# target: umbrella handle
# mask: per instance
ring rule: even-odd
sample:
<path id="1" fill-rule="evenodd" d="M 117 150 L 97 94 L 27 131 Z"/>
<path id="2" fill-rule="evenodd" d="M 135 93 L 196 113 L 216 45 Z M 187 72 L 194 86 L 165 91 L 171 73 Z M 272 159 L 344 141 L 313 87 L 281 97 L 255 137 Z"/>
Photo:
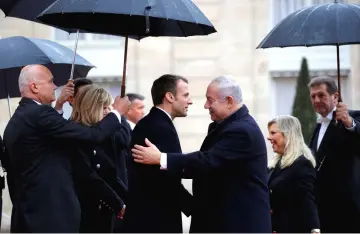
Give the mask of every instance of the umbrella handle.
<path id="1" fill-rule="evenodd" d="M 67 101 L 70 103 L 72 103 L 74 99 L 74 96 L 70 96 Z M 73 80 L 71 79 L 69 79 L 67 84 L 73 83 Z"/>

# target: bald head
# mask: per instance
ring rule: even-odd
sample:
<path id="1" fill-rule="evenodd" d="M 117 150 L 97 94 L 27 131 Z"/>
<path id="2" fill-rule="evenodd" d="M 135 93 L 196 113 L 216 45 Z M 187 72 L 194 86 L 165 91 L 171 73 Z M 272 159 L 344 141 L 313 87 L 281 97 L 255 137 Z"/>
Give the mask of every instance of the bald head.
<path id="1" fill-rule="evenodd" d="M 43 104 L 51 104 L 55 99 L 55 89 L 57 88 L 53 82 L 53 76 L 50 70 L 46 67 L 42 65 L 28 65 L 23 68 L 20 73 L 18 82 L 19 84 L 19 89 L 22 97 L 26 97 L 34 100 L 39 102 Z"/>

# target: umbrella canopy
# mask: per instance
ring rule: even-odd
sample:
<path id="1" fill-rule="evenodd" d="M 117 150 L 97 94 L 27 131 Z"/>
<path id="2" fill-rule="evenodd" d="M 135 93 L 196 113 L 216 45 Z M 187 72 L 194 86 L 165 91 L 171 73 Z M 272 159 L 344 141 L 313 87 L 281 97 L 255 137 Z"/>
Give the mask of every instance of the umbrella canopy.
<path id="1" fill-rule="evenodd" d="M 128 36 L 137 36 L 141 38 L 149 36 L 160 36 L 183 37 L 199 35 L 207 35 L 216 32 L 215 28 L 207 18 L 191 0 L 92 0 L 58 0 L 39 15 L 38 19 L 46 24 L 58 27 L 66 27 L 75 28 L 87 31 L 87 32 L 126 36 L 124 56 L 124 65 L 121 92 L 121 96 L 125 96 L 126 70 L 127 54 Z"/>
<path id="2" fill-rule="evenodd" d="M 360 43 L 360 5 L 340 3 L 335 1 L 334 3 L 315 5 L 297 11 L 289 15 L 276 25 L 257 47 L 258 48 L 282 47 L 305 46 L 336 45 L 356 44 Z"/>
<path id="3" fill-rule="evenodd" d="M 35 0 L 37 1 L 31 0 L 1 0 L 0 3 L 0 10 L 4 11 L 5 16 L 10 17 L 22 19 L 32 21 L 38 23 L 42 23 L 37 18 L 41 12 L 42 12 L 48 7 L 56 1 L 57 0 Z M 71 33 L 77 32 L 77 30 L 70 27 L 68 28 L 60 28 L 60 29 L 68 32 Z"/>
<path id="4" fill-rule="evenodd" d="M 191 0 L 100 0 L 58 0 L 37 17 L 40 21 L 53 26 L 69 28 L 76 28 L 95 33 L 102 33 L 115 35 L 160 36 L 165 36 L 182 37 L 198 35 L 207 35 L 216 32 L 215 28 L 211 23 L 199 9 Z"/>
<path id="5" fill-rule="evenodd" d="M 315 5 L 301 9 L 291 14 L 278 23 L 262 41 L 257 48 L 287 47 L 304 46 L 308 47 L 313 46 L 332 45 L 336 46 L 337 56 L 337 69 L 338 79 L 339 101 L 341 101 L 340 65 L 340 57 L 339 46 L 351 44 L 360 44 L 360 5 L 340 3 L 335 0 L 334 3 Z"/>
<path id="6" fill-rule="evenodd" d="M 74 52 L 70 49 L 57 43 L 47 40 L 41 39 L 27 38 L 18 36 L 6 38 L 0 40 L 0 54 L 4 55 L 0 57 L 0 99 L 10 96 L 11 97 L 19 97 L 20 95 L 18 85 L 18 79 L 20 71 L 24 66 L 34 64 L 42 64 L 49 68 L 54 77 L 54 81 L 57 86 L 61 86 L 66 84 L 68 80 L 73 58 Z M 86 77 L 88 73 L 94 66 L 82 57 L 77 54 L 75 62 L 74 77 Z"/>
<path id="7" fill-rule="evenodd" d="M 5 16 L 27 20 L 51 26 L 45 23 L 39 21 L 37 18 L 41 13 L 57 0 L 35 0 L 37 1 L 31 0 L 0 0 L 0 10 L 4 11 Z M 54 26 L 69 33 L 77 33 L 78 29 L 70 27 L 66 28 L 67 27 L 60 27 Z M 139 40 L 144 37 L 133 36 L 129 36 L 129 38 Z M 79 30 L 80 33 L 88 33 L 83 30 Z"/>

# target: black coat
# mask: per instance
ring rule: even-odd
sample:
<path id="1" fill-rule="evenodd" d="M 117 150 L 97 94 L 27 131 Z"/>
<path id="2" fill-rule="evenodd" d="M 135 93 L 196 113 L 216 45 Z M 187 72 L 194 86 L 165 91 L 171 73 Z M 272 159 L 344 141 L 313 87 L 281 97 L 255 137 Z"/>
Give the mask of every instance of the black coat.
<path id="1" fill-rule="evenodd" d="M 1 229 L 2 212 L 3 201 L 2 196 L 3 190 L 5 187 L 5 176 L 3 173 L 3 176 L 0 176 L 0 227 Z M 0 159 L 2 167 L 5 168 L 4 163 L 6 164 L 5 160 L 5 154 L 3 142 L 1 136 L 0 137 Z"/>
<path id="2" fill-rule="evenodd" d="M 200 151 L 187 154 L 168 153 L 167 160 L 167 165 L 169 172 L 185 173 L 193 179 L 194 210 L 191 223 L 190 232 L 199 232 L 204 233 L 221 232 L 225 233 L 232 232 L 240 233 L 245 232 L 267 233 L 271 232 L 271 225 L 268 182 L 267 159 L 265 140 L 255 120 L 249 115 L 247 107 L 245 105 L 219 124 L 211 128 L 201 147 Z"/>
<path id="3" fill-rule="evenodd" d="M 116 160 L 117 174 L 119 179 L 123 182 L 126 187 L 128 186 L 128 170 L 127 166 L 132 158 L 130 149 L 131 137 L 132 130 L 129 124 L 124 116 L 122 116 L 122 126 L 118 132 L 116 134 L 117 155 Z M 123 227 L 123 220 L 119 219 L 116 219 L 116 221 L 114 225 L 114 232 L 119 233 L 124 232 Z"/>
<path id="4" fill-rule="evenodd" d="M 315 199 L 315 191 L 316 171 L 309 160 L 308 160 L 303 156 L 301 156 L 289 167 L 282 169 L 281 170 L 279 162 L 276 167 L 271 169 L 269 175 L 269 181 L 272 221 L 273 232 L 282 233 L 310 233 L 312 229 L 319 229 L 320 227 Z"/>
<path id="5" fill-rule="evenodd" d="M 117 171 L 118 177 L 122 181 L 123 181 L 126 186 L 128 186 L 128 172 L 127 165 L 132 161 L 131 150 L 130 148 L 132 131 L 130 126 L 125 117 L 122 117 L 122 126 L 116 134 L 116 138 L 115 142 L 117 149 L 116 156 L 117 154 L 116 161 Z"/>
<path id="6" fill-rule="evenodd" d="M 11 118 L 5 130 L 4 137 L 4 144 L 9 157 L 9 162 L 7 166 L 8 176 L 8 183 L 13 206 L 11 222 L 11 232 L 78 232 L 80 223 L 80 208 L 74 187 L 69 150 L 70 142 L 80 140 L 99 143 L 108 138 L 121 126 L 115 114 L 110 114 L 96 126 L 91 128 L 66 120 L 51 107 L 44 105 L 39 105 L 27 98 L 22 98 L 18 107 Z"/>
<path id="7" fill-rule="evenodd" d="M 321 125 L 318 124 L 311 140 L 310 147 L 312 149 L 317 161 L 316 200 L 318 204 L 318 208 L 321 230 L 323 232 L 336 232 L 341 233 L 360 232 L 360 163 L 360 111 L 350 111 L 350 115 L 355 119 L 356 127 L 354 131 L 350 131 L 345 128 L 343 124 L 339 123 L 335 125 L 335 120 L 331 121 L 324 136 L 318 150 L 317 145 L 319 132 Z"/>
<path id="8" fill-rule="evenodd" d="M 166 171 L 162 170 L 157 166 L 137 164 L 132 161 L 129 167 L 129 196 L 130 200 L 127 206 L 124 220 L 126 232 L 151 233 L 182 233 L 182 220 L 181 211 L 188 215 L 190 214 L 192 197 L 186 189 L 182 185 L 180 176 L 170 174 Z M 163 152 L 181 152 L 181 148 L 177 132 L 171 120 L 167 114 L 161 110 L 155 107 L 151 109 L 150 113 L 138 122 L 132 133 L 132 146 L 135 144 L 143 145 L 146 137 Z"/>
<path id="9" fill-rule="evenodd" d="M 78 195 L 81 207 L 81 221 L 80 232 L 91 233 L 112 232 L 115 219 L 115 215 L 119 213 L 123 207 L 127 198 L 127 187 L 117 176 L 116 160 L 117 154 L 120 150 L 117 146 L 116 134 L 101 144 L 96 144 L 81 142 L 74 146 L 73 164 L 76 190 Z"/>

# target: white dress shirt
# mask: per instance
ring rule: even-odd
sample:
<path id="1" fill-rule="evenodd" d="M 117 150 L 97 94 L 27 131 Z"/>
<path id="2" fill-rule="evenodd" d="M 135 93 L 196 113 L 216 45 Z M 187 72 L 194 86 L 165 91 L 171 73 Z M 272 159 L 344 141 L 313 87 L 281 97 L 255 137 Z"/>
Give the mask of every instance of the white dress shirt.
<path id="1" fill-rule="evenodd" d="M 131 121 L 127 119 L 126 119 L 131 129 L 132 130 L 133 130 L 136 124 Z"/>
<path id="2" fill-rule="evenodd" d="M 334 110 L 329 113 L 326 117 L 321 117 L 323 116 L 318 117 L 317 122 L 321 124 L 321 126 L 319 132 L 317 144 L 317 149 L 318 149 L 320 145 L 328 127 L 332 119 L 333 115 L 333 111 L 337 110 L 336 109 L 335 107 Z"/>

